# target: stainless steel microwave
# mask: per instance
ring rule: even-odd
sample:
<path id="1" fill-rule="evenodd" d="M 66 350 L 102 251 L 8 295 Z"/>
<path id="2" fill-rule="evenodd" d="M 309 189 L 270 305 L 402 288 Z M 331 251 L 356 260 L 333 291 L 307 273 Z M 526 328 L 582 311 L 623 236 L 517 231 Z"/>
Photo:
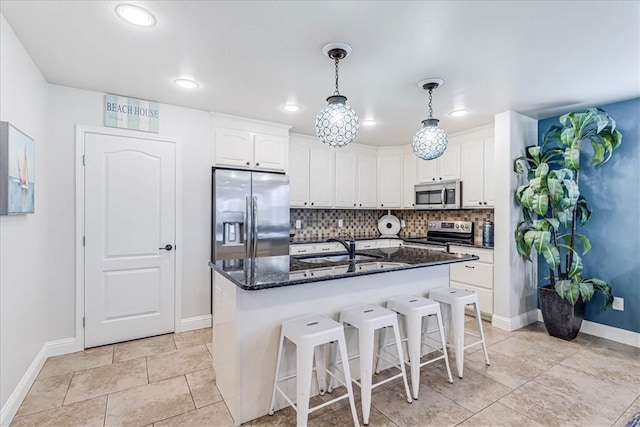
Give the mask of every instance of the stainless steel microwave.
<path id="1" fill-rule="evenodd" d="M 462 209 L 462 196 L 461 192 L 462 184 L 460 180 L 453 180 L 451 181 L 442 181 L 435 183 L 423 183 L 415 185 L 415 209 L 443 210 L 448 209 Z"/>

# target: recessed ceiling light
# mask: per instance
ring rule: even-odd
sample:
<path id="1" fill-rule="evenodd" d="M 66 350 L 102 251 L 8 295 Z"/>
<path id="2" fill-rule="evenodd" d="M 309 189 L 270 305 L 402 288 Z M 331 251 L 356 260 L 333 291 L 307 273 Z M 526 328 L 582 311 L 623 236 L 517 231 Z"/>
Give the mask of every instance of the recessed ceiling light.
<path id="1" fill-rule="evenodd" d="M 146 27 L 150 27 L 154 25 L 156 21 L 154 17 L 151 13 L 144 9 L 140 7 L 129 4 L 119 4 L 115 10 L 118 16 L 130 23 L 139 26 Z"/>
<path id="2" fill-rule="evenodd" d="M 465 115 L 469 113 L 468 112 L 466 109 L 458 109 L 450 112 L 449 115 L 453 117 L 460 117 Z"/>
<path id="3" fill-rule="evenodd" d="M 182 88 L 189 89 L 194 89 L 199 87 L 199 84 L 195 81 L 188 79 L 176 79 L 173 83 Z"/>
<path id="4" fill-rule="evenodd" d="M 376 121 L 372 119 L 365 119 L 367 120 L 363 120 L 361 124 L 364 126 L 374 126 L 376 123 Z"/>
<path id="5" fill-rule="evenodd" d="M 301 109 L 300 106 L 293 104 L 287 104 L 282 107 L 285 111 L 290 112 L 296 112 L 300 110 Z"/>

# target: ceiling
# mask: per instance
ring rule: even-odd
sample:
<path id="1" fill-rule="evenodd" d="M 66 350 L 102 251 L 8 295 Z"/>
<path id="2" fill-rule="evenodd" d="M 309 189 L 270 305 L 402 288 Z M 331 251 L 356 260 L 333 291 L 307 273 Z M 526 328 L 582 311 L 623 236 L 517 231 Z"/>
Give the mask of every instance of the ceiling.
<path id="1" fill-rule="evenodd" d="M 434 115 L 448 134 L 491 123 L 495 114 L 511 109 L 538 119 L 576 109 L 640 96 L 640 1 L 516 1 L 512 2 L 462 1 L 331 1 L 1 1 L 0 10 L 49 83 L 127 96 L 292 125 L 292 131 L 313 135 L 315 118 L 334 88 L 334 63 L 321 52 L 325 43 L 346 42 L 354 52 L 340 63 L 340 90 L 361 119 L 374 118 L 378 123 L 372 127 L 361 127 L 355 142 L 378 145 L 406 145 L 428 114 L 428 93 L 416 85 L 425 78 L 440 77 L 445 83 L 433 93 Z M 134 3 L 149 10 L 158 21 L 154 27 L 142 28 L 123 22 L 113 11 L 122 2 Z M 199 89 L 187 90 L 174 86 L 174 78 L 189 77 L 201 83 Z M 303 110 L 289 114 L 280 108 L 287 103 L 297 103 Z M 456 119 L 447 113 L 463 106 L 471 113 Z"/>

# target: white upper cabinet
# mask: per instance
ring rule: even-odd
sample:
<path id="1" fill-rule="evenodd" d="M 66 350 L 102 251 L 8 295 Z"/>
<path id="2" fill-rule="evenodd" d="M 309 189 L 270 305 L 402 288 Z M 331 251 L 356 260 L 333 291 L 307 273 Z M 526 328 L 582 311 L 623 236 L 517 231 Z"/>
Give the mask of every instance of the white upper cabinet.
<path id="1" fill-rule="evenodd" d="M 421 183 L 435 182 L 460 179 L 461 174 L 460 171 L 461 166 L 460 159 L 460 145 L 449 141 L 448 146 L 442 156 L 434 160 L 426 160 L 418 159 L 418 181 Z"/>
<path id="2" fill-rule="evenodd" d="M 216 128 L 214 135 L 214 147 L 215 159 L 214 163 L 217 165 L 247 168 L 251 167 L 253 160 L 253 137 L 251 133 L 234 129 Z"/>
<path id="3" fill-rule="evenodd" d="M 377 149 L 373 147 L 361 146 L 357 148 L 358 166 L 357 180 L 358 208 L 377 208 Z"/>
<path id="4" fill-rule="evenodd" d="M 288 159 L 288 138 L 261 134 L 254 134 L 253 147 L 253 151 L 254 155 L 253 160 L 254 169 L 264 170 L 285 171 L 287 167 Z"/>
<path id="5" fill-rule="evenodd" d="M 310 146 L 309 181 L 309 190 L 310 207 L 314 208 L 327 207 L 333 207 L 335 198 L 335 150 L 326 146 L 316 139 Z"/>
<path id="6" fill-rule="evenodd" d="M 351 146 L 336 149 L 335 156 L 336 156 L 335 191 L 335 206 L 345 208 L 353 208 L 357 206 L 357 190 L 356 185 L 358 177 L 357 172 L 358 156 Z"/>
<path id="7" fill-rule="evenodd" d="M 408 145 L 403 148 L 403 168 L 402 179 L 403 207 L 408 208 L 415 208 L 415 186 L 418 182 L 417 173 L 417 165 L 418 159 L 413 150 L 412 146 Z"/>
<path id="8" fill-rule="evenodd" d="M 494 170 L 494 147 L 493 126 L 484 126 L 457 136 L 460 141 L 461 153 L 462 208 L 491 208 L 495 207 Z"/>
<path id="9" fill-rule="evenodd" d="M 403 148 L 378 148 L 378 207 L 383 208 L 398 208 L 402 207 L 402 177 L 403 155 Z"/>
<path id="10" fill-rule="evenodd" d="M 214 139 L 213 160 L 214 165 L 247 169 L 283 172 L 287 170 L 289 153 L 288 145 L 289 141 L 288 126 L 258 121 L 220 114 L 212 114 L 213 122 L 213 135 Z"/>
<path id="11" fill-rule="evenodd" d="M 290 164 L 289 168 L 290 188 L 290 203 L 291 207 L 297 207 L 304 208 L 309 206 L 309 178 L 310 152 L 308 144 L 304 141 L 297 140 L 295 136 L 291 136 L 289 147 L 289 160 Z"/>

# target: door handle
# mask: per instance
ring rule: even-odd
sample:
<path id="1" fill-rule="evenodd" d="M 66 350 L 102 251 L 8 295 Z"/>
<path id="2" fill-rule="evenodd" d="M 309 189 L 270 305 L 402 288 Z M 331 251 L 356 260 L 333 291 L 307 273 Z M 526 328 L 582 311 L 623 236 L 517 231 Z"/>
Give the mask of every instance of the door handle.
<path id="1" fill-rule="evenodd" d="M 166 246 L 164 247 L 159 248 L 159 250 L 163 250 L 170 251 L 174 248 L 173 247 L 171 244 L 166 244 L 168 245 L 164 245 Z"/>
<path id="2" fill-rule="evenodd" d="M 253 215 L 252 219 L 253 231 L 253 249 L 252 258 L 257 258 L 258 244 L 258 200 L 257 196 L 253 196 L 253 204 L 252 208 Z"/>

